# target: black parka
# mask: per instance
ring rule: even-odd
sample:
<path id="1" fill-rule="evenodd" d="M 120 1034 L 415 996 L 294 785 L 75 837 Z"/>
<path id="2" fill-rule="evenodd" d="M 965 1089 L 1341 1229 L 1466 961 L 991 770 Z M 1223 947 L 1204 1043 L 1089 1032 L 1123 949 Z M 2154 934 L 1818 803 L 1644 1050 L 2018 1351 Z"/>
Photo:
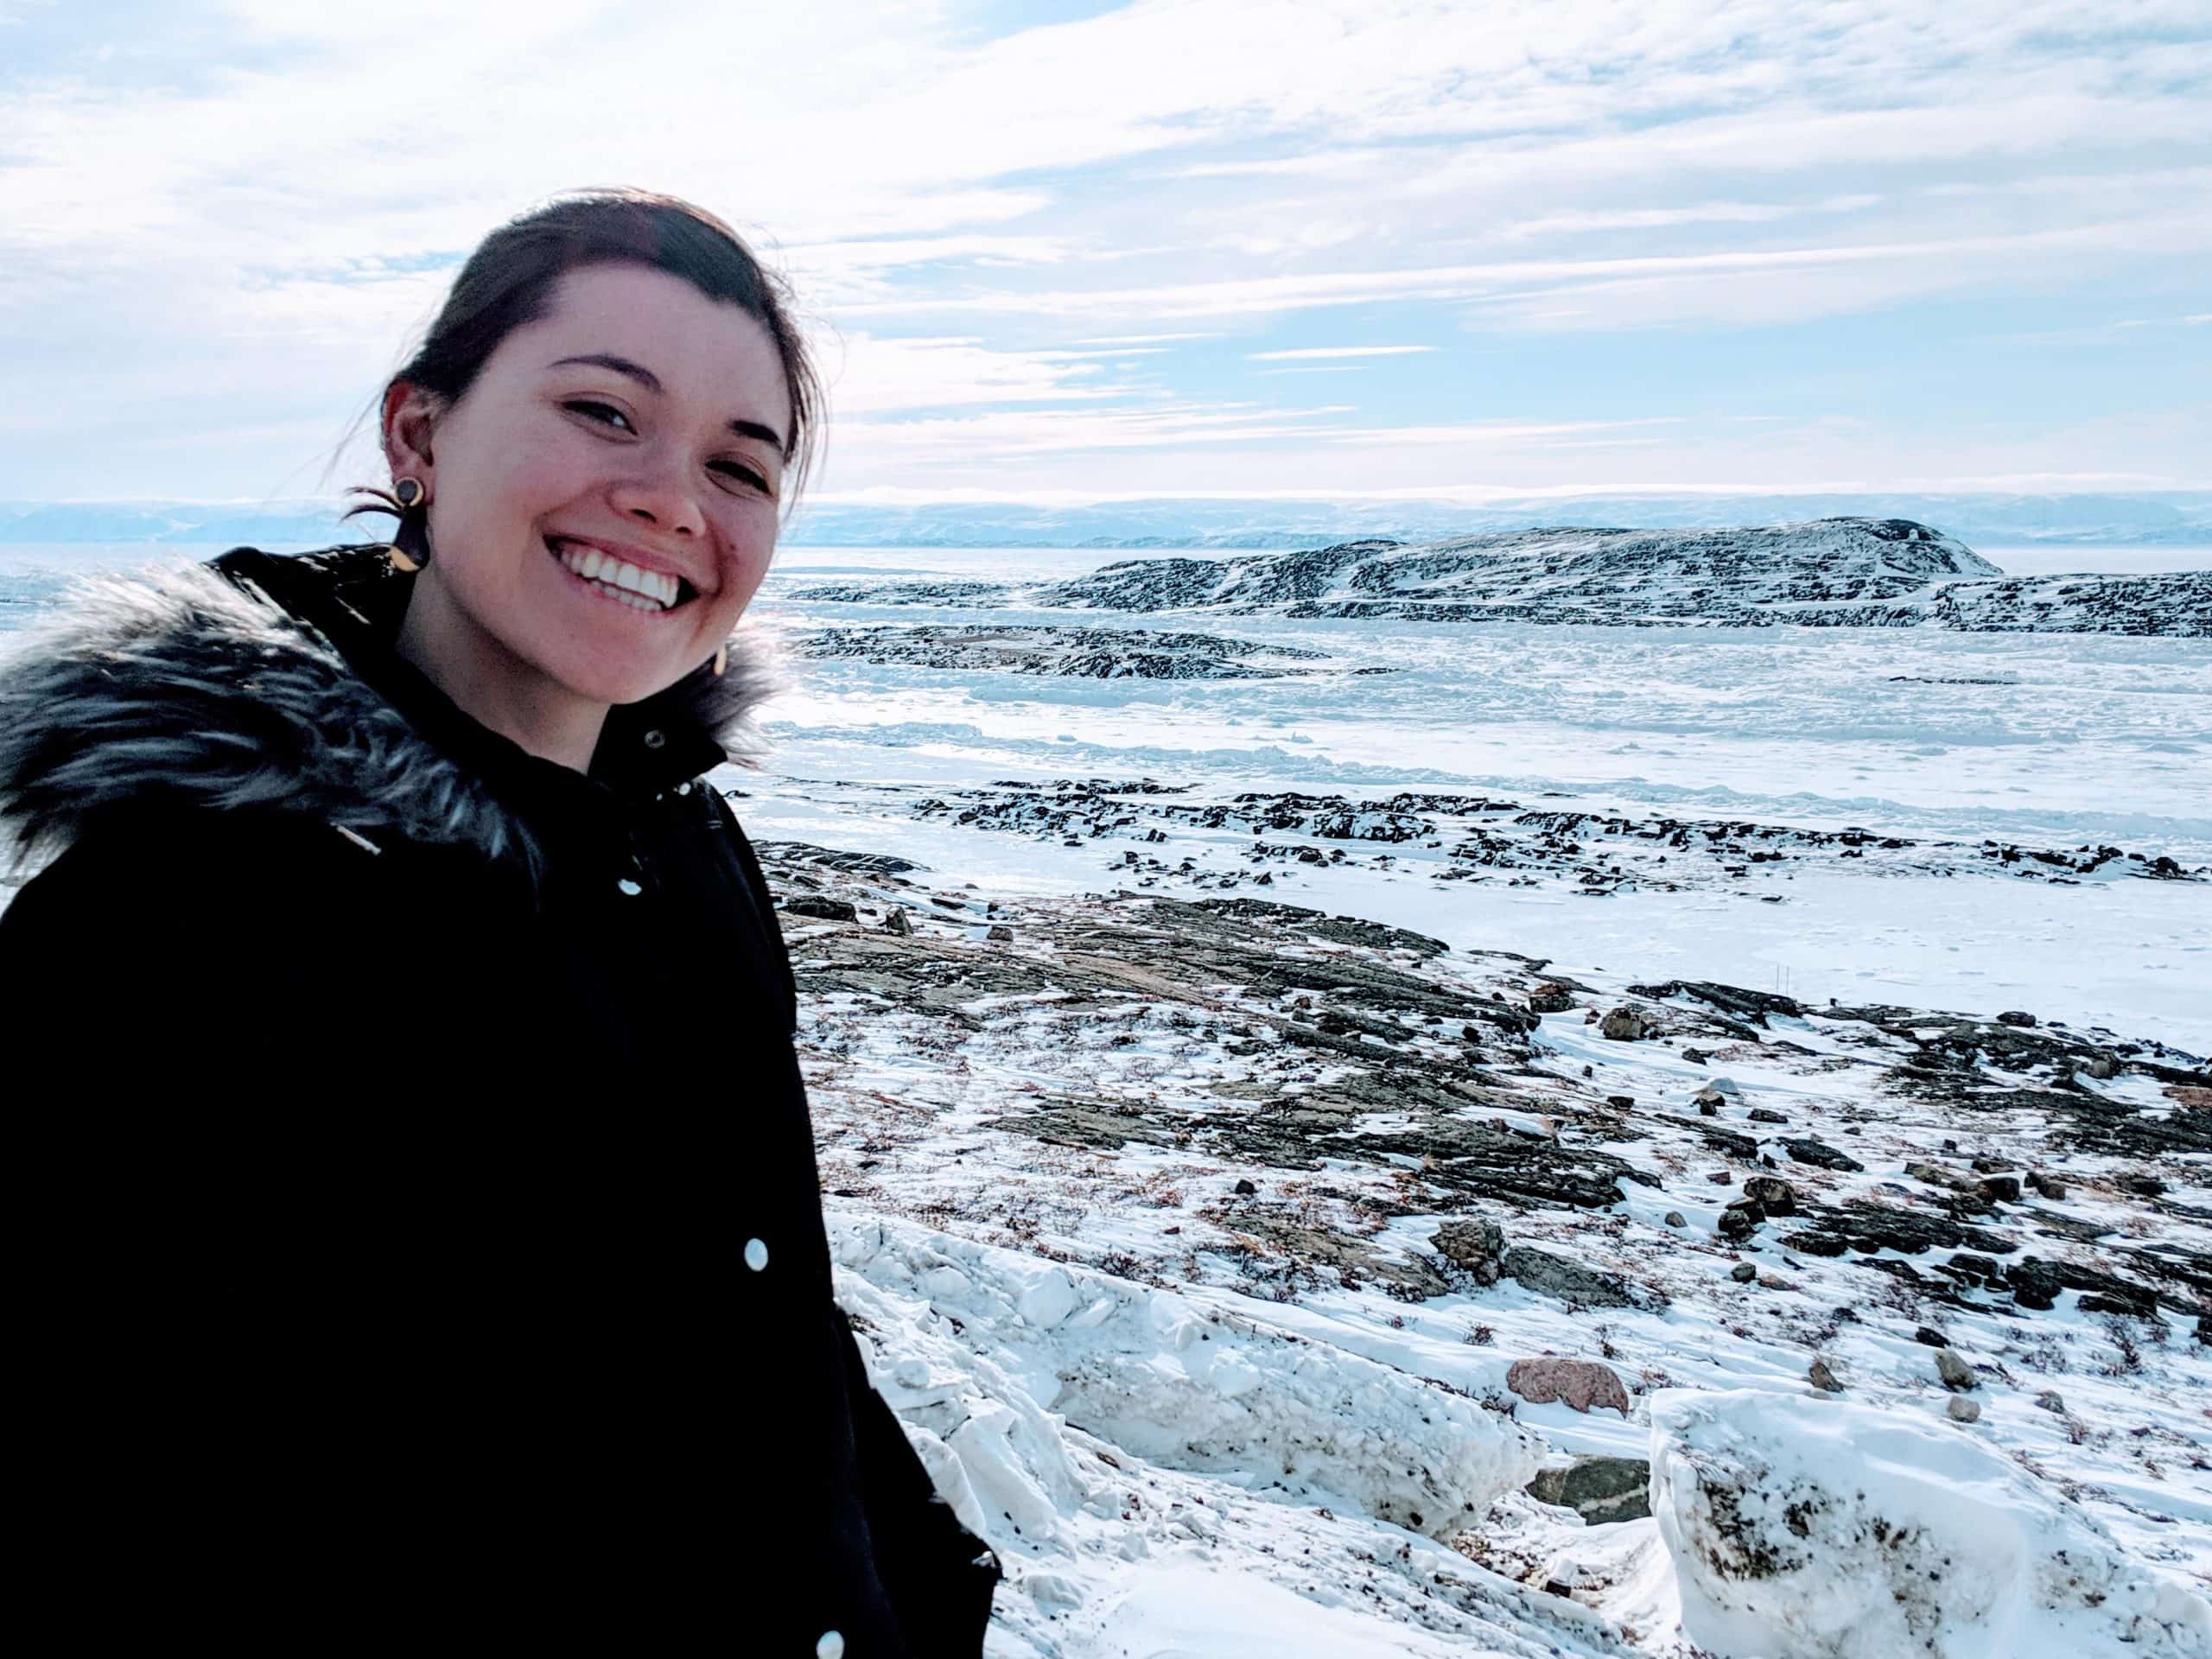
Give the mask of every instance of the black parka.
<path id="1" fill-rule="evenodd" d="M 0 824 L 40 869 L 0 914 L 0 1014 L 22 1281 L 9 1462 L 18 1514 L 39 1541 L 26 1580 L 86 1647 L 193 1639 L 246 1652 L 452 1643 L 860 1659 L 977 1655 L 1000 1565 L 937 1495 L 834 1305 L 788 960 L 760 867 L 725 799 L 701 778 L 771 681 L 741 631 L 729 670 L 613 712 L 588 776 L 535 758 L 467 717 L 391 650 L 412 576 L 381 547 L 280 556 L 244 549 L 182 573 L 104 581 L 0 669 Z"/>

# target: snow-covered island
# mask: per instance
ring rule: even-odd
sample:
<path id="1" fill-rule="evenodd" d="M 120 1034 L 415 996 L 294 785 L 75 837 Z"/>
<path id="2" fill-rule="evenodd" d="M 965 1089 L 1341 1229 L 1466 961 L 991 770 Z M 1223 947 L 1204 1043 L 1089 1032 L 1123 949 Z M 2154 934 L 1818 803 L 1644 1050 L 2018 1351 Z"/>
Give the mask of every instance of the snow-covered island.
<path id="1" fill-rule="evenodd" d="M 1096 609 L 1124 613 L 1636 626 L 1937 627 L 1969 632 L 2047 632 L 2212 637 L 2212 571 L 2010 577 L 1958 541 L 1915 521 L 1846 518 L 1788 524 L 1716 530 L 1548 529 L 1481 534 L 1412 545 L 1379 539 L 1255 555 L 1125 560 L 1058 584 L 823 582 L 798 591 L 814 602 Z"/>

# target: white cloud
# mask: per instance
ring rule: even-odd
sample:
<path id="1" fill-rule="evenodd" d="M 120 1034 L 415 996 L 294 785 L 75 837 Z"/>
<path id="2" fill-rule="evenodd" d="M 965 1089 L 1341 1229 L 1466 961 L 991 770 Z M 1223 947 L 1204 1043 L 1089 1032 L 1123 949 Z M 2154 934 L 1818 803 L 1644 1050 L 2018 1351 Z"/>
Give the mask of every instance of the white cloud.
<path id="1" fill-rule="evenodd" d="M 2212 35 L 2199 0 L 2038 0 L 1604 3 L 1602 0 L 1142 0 L 1092 17 L 975 42 L 955 7 L 930 0 L 822 0 L 804 9 L 502 0 L 457 10 L 414 0 L 359 14 L 242 0 L 133 42 L 135 60 L 212 41 L 232 57 L 109 85 L 104 59 L 10 66 L 0 116 L 0 378 L 12 443 L 0 460 L 0 497 L 77 479 L 87 487 L 159 487 L 181 430 L 213 434 L 191 476 L 249 491 L 302 462 L 278 434 L 340 429 L 429 313 L 453 260 L 500 218 L 556 188 L 628 180 L 687 194 L 731 218 L 792 274 L 836 374 L 837 474 L 928 445 L 879 416 L 955 409 L 1077 464 L 1117 465 L 1158 402 L 1185 412 L 1211 465 L 1232 432 L 1276 468 L 1315 416 L 1256 408 L 1221 423 L 1222 391 L 1172 348 L 1324 308 L 1367 308 L 1396 318 L 1529 338 L 1590 330 L 1747 327 L 1955 300 L 2110 293 L 2113 314 L 2166 315 L 2212 240 Z M 1844 439 L 1801 424 L 1803 448 L 1764 462 L 1832 473 Z M 1094 460 L 1058 444 L 1095 432 Z M 2142 442 L 2111 425 L 2082 441 Z"/>
<path id="2" fill-rule="evenodd" d="M 1395 346 L 1298 348 L 1245 353 L 1248 359 L 1256 361 L 1380 357 L 1428 353 L 1439 349 L 1432 345 L 1401 345 Z"/>

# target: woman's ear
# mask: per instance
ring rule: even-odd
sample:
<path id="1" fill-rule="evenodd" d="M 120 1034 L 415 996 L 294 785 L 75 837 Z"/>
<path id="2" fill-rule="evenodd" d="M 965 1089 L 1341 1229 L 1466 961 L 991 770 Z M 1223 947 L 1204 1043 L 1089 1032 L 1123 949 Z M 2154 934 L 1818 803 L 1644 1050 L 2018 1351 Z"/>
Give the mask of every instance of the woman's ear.
<path id="1" fill-rule="evenodd" d="M 384 452 L 394 478 L 411 476 L 420 480 L 429 493 L 435 493 L 432 433 L 441 406 L 435 396 L 410 382 L 396 380 L 388 386 L 384 395 L 382 424 Z"/>

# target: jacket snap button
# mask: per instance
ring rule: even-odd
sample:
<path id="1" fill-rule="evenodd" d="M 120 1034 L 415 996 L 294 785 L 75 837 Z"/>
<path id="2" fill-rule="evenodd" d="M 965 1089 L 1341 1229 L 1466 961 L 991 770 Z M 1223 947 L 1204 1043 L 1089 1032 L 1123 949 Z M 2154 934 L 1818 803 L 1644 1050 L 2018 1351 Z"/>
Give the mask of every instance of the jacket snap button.
<path id="1" fill-rule="evenodd" d="M 815 1649 L 817 1659 L 841 1659 L 845 1650 L 844 1640 L 840 1632 L 832 1630 L 823 1633 L 817 1642 Z"/>
<path id="2" fill-rule="evenodd" d="M 688 796 L 690 792 L 692 785 L 690 782 L 686 781 L 677 785 L 676 791 L 679 796 Z"/>
<path id="3" fill-rule="evenodd" d="M 639 883 L 626 877 L 620 880 L 617 884 L 620 891 L 626 896 L 636 896 L 641 893 L 643 890 Z"/>
<path id="4" fill-rule="evenodd" d="M 768 1259 L 767 1247 L 761 1239 L 756 1237 L 748 1241 L 744 1248 L 743 1255 L 748 1268 L 756 1272 L 765 1270 Z"/>
<path id="5" fill-rule="evenodd" d="M 658 750 L 664 747 L 666 740 L 664 733 L 658 729 L 652 729 L 644 733 L 642 740 L 645 747 L 651 749 Z"/>

